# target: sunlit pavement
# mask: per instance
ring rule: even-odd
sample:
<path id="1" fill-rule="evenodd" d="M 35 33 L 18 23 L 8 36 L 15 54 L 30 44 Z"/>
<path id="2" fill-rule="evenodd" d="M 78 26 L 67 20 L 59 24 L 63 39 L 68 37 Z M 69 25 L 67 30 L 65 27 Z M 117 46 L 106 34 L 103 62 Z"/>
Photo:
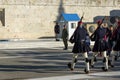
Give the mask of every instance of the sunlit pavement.
<path id="1" fill-rule="evenodd" d="M 114 72 L 106 72 L 108 73 L 103 72 L 93 73 L 86 75 L 88 74 L 78 74 L 74 75 L 76 74 L 64 76 L 59 76 L 51 77 L 41 78 L 27 79 L 25 80 L 119 80 L 120 78 L 120 72 L 116 72 L 118 71 Z"/>

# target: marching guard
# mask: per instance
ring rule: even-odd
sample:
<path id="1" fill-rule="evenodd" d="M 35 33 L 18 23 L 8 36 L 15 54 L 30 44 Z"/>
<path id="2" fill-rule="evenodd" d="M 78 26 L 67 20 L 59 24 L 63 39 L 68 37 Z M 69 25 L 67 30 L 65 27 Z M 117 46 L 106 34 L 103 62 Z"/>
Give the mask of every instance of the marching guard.
<path id="1" fill-rule="evenodd" d="M 89 52 L 91 50 L 89 46 L 87 45 L 85 41 L 86 39 L 87 36 L 88 38 L 88 33 L 86 29 L 84 28 L 83 23 L 81 20 L 79 23 L 78 21 L 78 26 L 73 35 L 70 39 L 72 43 L 73 42 L 74 43 L 73 50 L 72 49 L 73 54 L 73 58 L 71 63 L 68 63 L 68 68 L 69 66 L 70 70 L 74 70 L 75 65 L 77 61 L 77 56 L 78 58 L 79 53 L 82 53 L 85 60 L 86 67 L 84 71 L 86 72 L 84 73 L 89 73 L 90 72 L 89 65 L 89 61 L 87 52 Z"/>
<path id="2" fill-rule="evenodd" d="M 115 41 L 115 46 L 113 47 L 112 56 L 112 60 L 111 64 L 114 68 L 114 64 L 115 56 L 120 50 L 120 21 L 118 21 L 117 29 L 115 30 L 113 36 L 112 37 Z"/>
<path id="3" fill-rule="evenodd" d="M 92 50 L 94 53 L 93 52 L 93 57 L 90 61 L 91 68 L 92 67 L 94 67 L 94 63 L 96 62 L 96 56 L 99 54 L 97 53 L 101 53 L 103 57 L 103 60 L 104 66 L 102 67 L 103 71 L 107 71 L 108 69 L 108 62 L 106 50 L 109 48 L 108 44 L 106 40 L 107 28 L 104 27 L 104 25 L 106 24 L 102 23 L 102 21 L 99 21 L 98 23 L 98 27 L 95 31 L 91 36 L 92 39 L 94 36 L 95 43 Z"/>

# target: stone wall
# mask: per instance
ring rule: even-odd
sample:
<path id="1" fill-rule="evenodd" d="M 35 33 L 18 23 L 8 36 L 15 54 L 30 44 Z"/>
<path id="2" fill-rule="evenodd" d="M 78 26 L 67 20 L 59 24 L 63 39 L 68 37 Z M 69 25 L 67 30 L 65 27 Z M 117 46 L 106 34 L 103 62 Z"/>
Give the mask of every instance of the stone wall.
<path id="1" fill-rule="evenodd" d="M 99 16 L 110 16 L 112 11 L 119 11 L 120 5 L 120 0 L 0 0 L 0 38 L 3 39 L 19 38 L 26 39 L 36 39 L 42 37 L 49 37 L 54 36 L 54 21 L 59 20 L 59 17 L 62 12 L 69 13 L 77 13 L 80 17 L 83 13 L 83 12 L 85 13 L 83 21 L 86 22 L 93 22 L 94 17 Z"/>

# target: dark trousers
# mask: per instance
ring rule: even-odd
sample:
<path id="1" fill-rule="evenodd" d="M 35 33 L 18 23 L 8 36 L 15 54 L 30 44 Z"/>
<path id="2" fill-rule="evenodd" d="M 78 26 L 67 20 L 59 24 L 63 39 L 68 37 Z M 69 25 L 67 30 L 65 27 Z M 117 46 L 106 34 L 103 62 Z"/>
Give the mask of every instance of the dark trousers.
<path id="1" fill-rule="evenodd" d="M 63 42 L 66 50 L 68 48 L 68 44 L 67 39 L 64 39 L 63 37 Z"/>

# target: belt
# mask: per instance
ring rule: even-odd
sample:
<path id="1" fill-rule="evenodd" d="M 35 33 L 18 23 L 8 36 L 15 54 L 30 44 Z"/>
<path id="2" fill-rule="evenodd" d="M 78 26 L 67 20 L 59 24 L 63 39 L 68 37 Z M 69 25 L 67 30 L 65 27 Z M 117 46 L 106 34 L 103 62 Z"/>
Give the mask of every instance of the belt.
<path id="1" fill-rule="evenodd" d="M 85 43 L 85 40 L 81 40 L 80 42 L 81 44 Z"/>
<path id="2" fill-rule="evenodd" d="M 100 42 L 103 42 L 105 40 L 103 39 L 99 39 Z"/>

